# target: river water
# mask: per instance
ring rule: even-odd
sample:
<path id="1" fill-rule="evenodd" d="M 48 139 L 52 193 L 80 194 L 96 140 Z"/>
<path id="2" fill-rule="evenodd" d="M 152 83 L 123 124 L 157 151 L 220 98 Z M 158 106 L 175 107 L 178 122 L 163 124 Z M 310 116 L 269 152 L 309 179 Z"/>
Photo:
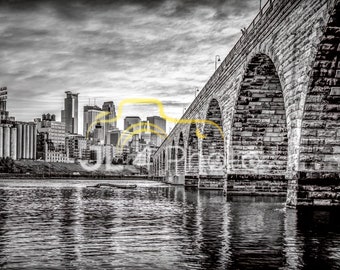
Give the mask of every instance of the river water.
<path id="1" fill-rule="evenodd" d="M 99 182 L 83 180 L 0 180 L 0 269 L 312 269 L 340 269 L 340 220 L 339 213 L 322 210 L 308 211 L 297 211 L 284 208 L 284 198 L 252 197 L 239 197 L 225 198 L 219 191 L 196 191 L 149 181 L 123 181 L 137 184 L 137 189 L 131 190 L 104 188 L 96 189 L 86 187 Z"/>

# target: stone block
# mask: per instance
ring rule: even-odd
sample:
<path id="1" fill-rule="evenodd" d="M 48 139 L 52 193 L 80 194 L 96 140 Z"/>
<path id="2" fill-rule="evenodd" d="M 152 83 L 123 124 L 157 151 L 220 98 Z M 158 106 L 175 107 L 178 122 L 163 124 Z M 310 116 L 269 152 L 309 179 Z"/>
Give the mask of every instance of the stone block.
<path id="1" fill-rule="evenodd" d="M 330 95 L 333 96 L 340 96 L 340 87 L 332 87 L 331 90 Z"/>

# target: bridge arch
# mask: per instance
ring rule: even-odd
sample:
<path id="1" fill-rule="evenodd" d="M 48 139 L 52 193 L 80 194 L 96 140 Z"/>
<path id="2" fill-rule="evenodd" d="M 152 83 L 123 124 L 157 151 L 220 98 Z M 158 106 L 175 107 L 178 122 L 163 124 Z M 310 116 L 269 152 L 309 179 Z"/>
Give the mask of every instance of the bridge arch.
<path id="1" fill-rule="evenodd" d="M 311 72 L 310 77 L 302 121 L 300 144 L 299 169 L 301 171 L 336 172 L 340 172 L 340 65 L 339 61 L 340 57 L 340 4 L 338 1 L 334 8 L 330 13 L 330 17 L 326 26 L 319 44 Z"/>
<path id="2" fill-rule="evenodd" d="M 219 175 L 223 174 L 225 163 L 224 135 L 222 121 L 222 111 L 219 103 L 216 98 L 212 98 L 209 103 L 208 108 L 206 114 L 206 120 L 209 120 L 204 125 L 203 131 L 202 146 L 201 157 L 202 175 Z"/>
<path id="3" fill-rule="evenodd" d="M 188 139 L 187 144 L 186 167 L 186 171 L 188 175 L 193 176 L 195 176 L 199 174 L 199 141 L 196 133 L 197 125 L 193 123 L 191 123 L 189 129 Z"/>
<path id="4" fill-rule="evenodd" d="M 170 173 L 171 175 L 175 175 L 176 173 L 176 148 L 175 139 L 173 139 L 170 149 L 170 157 L 169 161 Z"/>
<path id="5" fill-rule="evenodd" d="M 155 176 L 158 176 L 159 169 L 158 166 L 158 158 L 155 158 L 153 161 L 153 172 Z"/>
<path id="6" fill-rule="evenodd" d="M 166 154 L 165 149 L 163 149 L 161 159 L 161 170 L 163 175 L 164 175 L 166 168 Z"/>
<path id="7" fill-rule="evenodd" d="M 178 138 L 177 156 L 177 173 L 180 174 L 184 174 L 185 172 L 185 149 L 183 133 L 184 132 L 180 132 L 179 139 Z"/>
<path id="8" fill-rule="evenodd" d="M 286 116 L 285 106 L 282 86 L 275 66 L 269 55 L 260 53 L 253 56 L 246 68 L 240 87 L 236 103 L 235 102 L 233 121 L 232 120 L 230 161 L 231 169 L 235 174 L 266 175 L 272 174 L 283 175 L 286 173 L 288 152 L 288 140 Z"/>

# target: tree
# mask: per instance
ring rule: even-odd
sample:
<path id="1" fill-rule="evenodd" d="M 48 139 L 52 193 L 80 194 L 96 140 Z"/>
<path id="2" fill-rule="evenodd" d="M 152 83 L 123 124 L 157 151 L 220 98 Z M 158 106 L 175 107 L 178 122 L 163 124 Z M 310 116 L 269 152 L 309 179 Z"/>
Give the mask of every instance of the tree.
<path id="1" fill-rule="evenodd" d="M 0 161 L 0 172 L 5 173 L 10 173 L 14 172 L 15 168 L 15 164 L 13 159 L 9 157 L 5 157 L 7 158 L 1 158 Z"/>

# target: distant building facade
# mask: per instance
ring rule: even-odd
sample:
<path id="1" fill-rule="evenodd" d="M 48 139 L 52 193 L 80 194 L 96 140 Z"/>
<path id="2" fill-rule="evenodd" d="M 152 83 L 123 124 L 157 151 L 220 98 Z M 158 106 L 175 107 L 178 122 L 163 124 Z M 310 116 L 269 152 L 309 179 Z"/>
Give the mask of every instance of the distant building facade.
<path id="1" fill-rule="evenodd" d="M 88 141 L 86 140 L 85 136 L 77 135 L 73 135 L 71 134 L 66 137 L 66 151 L 69 158 L 69 159 L 78 160 L 89 160 L 90 158 L 90 153 Z"/>
<path id="2" fill-rule="evenodd" d="M 55 115 L 46 114 L 48 115 L 42 115 L 42 119 L 35 119 L 37 126 L 38 135 L 37 144 L 37 159 L 42 160 L 49 162 L 69 162 L 69 159 L 66 153 L 66 144 L 65 140 L 66 136 L 65 128 L 67 123 L 55 121 Z"/>

